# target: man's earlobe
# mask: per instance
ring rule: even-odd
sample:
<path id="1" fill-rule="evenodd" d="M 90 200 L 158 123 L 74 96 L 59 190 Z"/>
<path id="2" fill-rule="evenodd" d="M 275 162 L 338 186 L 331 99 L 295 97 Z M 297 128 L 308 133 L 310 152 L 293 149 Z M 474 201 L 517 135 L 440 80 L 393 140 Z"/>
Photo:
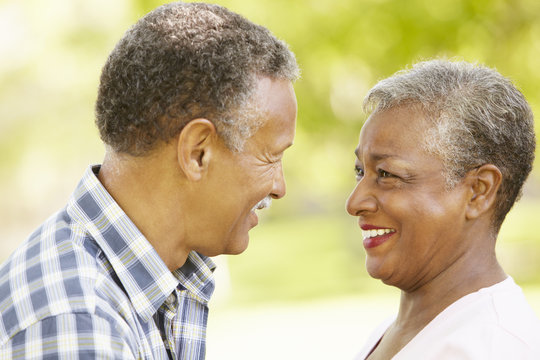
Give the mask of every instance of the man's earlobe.
<path id="1" fill-rule="evenodd" d="M 470 171 L 467 175 L 469 178 L 471 185 L 472 194 L 470 198 L 466 214 L 468 219 L 474 219 L 479 217 L 494 208 L 497 194 L 499 188 L 502 180 L 502 173 L 494 164 L 487 164 Z"/>
<path id="2" fill-rule="evenodd" d="M 217 136 L 216 128 L 212 122 L 206 119 L 195 119 L 187 123 L 178 136 L 177 153 L 177 157 L 178 163 L 187 178 L 192 181 L 197 181 L 201 179 L 204 173 L 208 168 L 208 163 L 212 154 L 212 146 Z"/>

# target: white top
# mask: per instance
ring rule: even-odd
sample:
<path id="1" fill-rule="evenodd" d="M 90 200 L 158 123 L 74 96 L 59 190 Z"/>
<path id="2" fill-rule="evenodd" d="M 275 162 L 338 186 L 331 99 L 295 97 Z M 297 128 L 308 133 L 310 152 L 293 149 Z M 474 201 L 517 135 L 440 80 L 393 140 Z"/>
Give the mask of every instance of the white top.
<path id="1" fill-rule="evenodd" d="M 520 287 L 509 277 L 504 281 L 465 296 L 450 305 L 437 316 L 392 358 L 397 360 L 412 359 L 435 359 L 439 360 L 450 359 L 540 359 L 540 321 L 526 300 Z M 392 317 L 380 325 L 372 334 L 356 359 L 364 360 L 396 318 Z"/>

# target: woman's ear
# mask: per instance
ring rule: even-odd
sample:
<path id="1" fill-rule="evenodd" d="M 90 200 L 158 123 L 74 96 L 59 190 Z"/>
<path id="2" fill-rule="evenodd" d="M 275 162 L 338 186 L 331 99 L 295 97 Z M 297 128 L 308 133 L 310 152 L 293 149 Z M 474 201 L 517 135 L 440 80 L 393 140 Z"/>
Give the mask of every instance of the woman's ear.
<path id="1" fill-rule="evenodd" d="M 493 209 L 496 200 L 496 196 L 502 180 L 502 173 L 494 164 L 487 164 L 470 171 L 466 176 L 469 178 L 472 190 L 466 214 L 468 220 L 477 218 Z"/>
<path id="2" fill-rule="evenodd" d="M 213 123 L 206 119 L 194 119 L 186 124 L 178 136 L 177 151 L 177 160 L 180 167 L 188 180 L 195 181 L 200 180 L 208 168 L 208 164 L 213 154 L 213 146 L 217 138 L 217 132 Z"/>

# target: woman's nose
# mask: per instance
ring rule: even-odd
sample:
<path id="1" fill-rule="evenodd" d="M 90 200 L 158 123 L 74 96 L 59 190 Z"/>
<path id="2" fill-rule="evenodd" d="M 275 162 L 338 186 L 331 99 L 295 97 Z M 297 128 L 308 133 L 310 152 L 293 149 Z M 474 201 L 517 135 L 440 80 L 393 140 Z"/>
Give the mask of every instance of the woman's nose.
<path id="1" fill-rule="evenodd" d="M 373 194 L 369 191 L 369 187 L 366 183 L 366 177 L 358 182 L 349 197 L 346 203 L 346 207 L 347 211 L 350 215 L 357 216 L 363 215 L 365 213 L 376 212 L 378 208 L 377 201 Z"/>

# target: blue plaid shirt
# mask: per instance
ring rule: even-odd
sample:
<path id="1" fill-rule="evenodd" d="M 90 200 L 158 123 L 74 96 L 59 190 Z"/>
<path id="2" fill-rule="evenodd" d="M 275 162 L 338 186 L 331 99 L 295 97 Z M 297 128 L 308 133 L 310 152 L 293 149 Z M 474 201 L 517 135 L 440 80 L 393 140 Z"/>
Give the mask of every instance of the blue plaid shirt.
<path id="1" fill-rule="evenodd" d="M 88 168 L 65 208 L 51 217 L 18 248 L 0 268 L 0 359 L 55 359 L 59 358 L 90 359 L 205 359 L 205 339 L 209 300 L 214 289 L 213 271 L 215 266 L 211 260 L 195 252 L 190 253 L 185 264 L 173 273 L 169 270 L 154 249 L 100 183 L 96 176 L 100 166 Z"/>

